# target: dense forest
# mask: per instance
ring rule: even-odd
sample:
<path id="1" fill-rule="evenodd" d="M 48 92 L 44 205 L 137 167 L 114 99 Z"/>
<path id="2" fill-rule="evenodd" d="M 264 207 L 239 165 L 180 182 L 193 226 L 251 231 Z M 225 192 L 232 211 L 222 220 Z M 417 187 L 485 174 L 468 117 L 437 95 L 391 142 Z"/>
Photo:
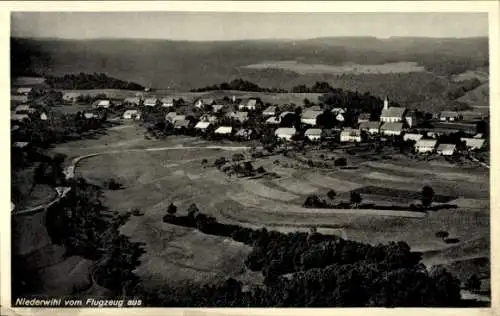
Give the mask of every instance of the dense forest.
<path id="1" fill-rule="evenodd" d="M 204 92 L 208 91 L 229 90 L 233 90 L 253 92 L 266 92 L 283 93 L 288 92 L 284 89 L 272 88 L 264 88 L 260 87 L 256 84 L 242 79 L 235 79 L 228 83 L 226 82 L 205 87 L 196 89 L 189 90 L 192 92 Z"/>
<path id="2" fill-rule="evenodd" d="M 61 77 L 46 75 L 46 82 L 51 88 L 58 89 L 78 90 L 99 89 L 110 89 L 133 90 L 143 90 L 146 88 L 134 82 L 128 82 L 110 77 L 103 73 L 94 73 L 92 74 L 81 73 L 77 74 L 65 75 Z"/>

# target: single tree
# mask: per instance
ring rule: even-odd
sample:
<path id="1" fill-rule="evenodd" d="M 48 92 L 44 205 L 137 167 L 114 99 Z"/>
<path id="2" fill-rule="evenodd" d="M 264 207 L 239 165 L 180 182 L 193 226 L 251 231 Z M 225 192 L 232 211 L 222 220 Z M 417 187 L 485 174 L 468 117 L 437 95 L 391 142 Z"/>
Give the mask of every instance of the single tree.
<path id="1" fill-rule="evenodd" d="M 436 232 L 435 236 L 438 238 L 443 239 L 443 240 L 449 236 L 449 233 L 445 231 L 439 231 L 437 232 Z"/>
<path id="2" fill-rule="evenodd" d="M 199 210 L 196 204 L 192 203 L 188 208 L 188 216 L 192 218 L 194 218 L 199 214 Z"/>
<path id="3" fill-rule="evenodd" d="M 361 196 L 358 192 L 352 191 L 351 190 L 350 196 L 350 200 L 351 204 L 352 204 L 357 207 L 362 201 L 362 197 Z"/>
<path id="4" fill-rule="evenodd" d="M 334 190 L 329 190 L 327 193 L 328 198 L 331 198 L 329 199 L 334 200 L 337 194 L 336 193 Z"/>
<path id="5" fill-rule="evenodd" d="M 172 215 L 176 213 L 177 212 L 177 208 L 172 202 L 168 207 L 167 212 Z"/>
<path id="6" fill-rule="evenodd" d="M 422 196 L 421 197 L 422 205 L 425 207 L 429 207 L 432 203 L 434 196 L 434 190 L 429 186 L 424 186 L 421 193 Z"/>

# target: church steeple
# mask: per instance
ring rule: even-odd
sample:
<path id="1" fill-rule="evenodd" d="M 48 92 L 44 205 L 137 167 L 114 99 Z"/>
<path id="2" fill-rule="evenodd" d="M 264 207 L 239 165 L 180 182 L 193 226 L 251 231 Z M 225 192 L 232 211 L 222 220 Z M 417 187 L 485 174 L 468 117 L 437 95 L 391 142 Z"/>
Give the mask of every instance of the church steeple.
<path id="1" fill-rule="evenodd" d="M 388 109 L 389 105 L 389 102 L 387 97 L 385 97 L 384 101 L 384 105 L 383 107 L 385 110 Z"/>

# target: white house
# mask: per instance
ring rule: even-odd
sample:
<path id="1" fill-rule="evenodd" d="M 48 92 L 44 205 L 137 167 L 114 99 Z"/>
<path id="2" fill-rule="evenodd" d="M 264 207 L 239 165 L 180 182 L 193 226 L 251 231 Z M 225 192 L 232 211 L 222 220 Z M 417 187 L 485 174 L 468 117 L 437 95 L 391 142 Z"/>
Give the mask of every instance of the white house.
<path id="1" fill-rule="evenodd" d="M 240 129 L 235 135 L 235 136 L 247 139 L 251 139 L 250 138 L 253 132 L 251 129 Z"/>
<path id="2" fill-rule="evenodd" d="M 84 114 L 84 118 L 89 119 L 91 119 L 97 117 L 96 114 L 95 114 L 91 112 L 85 112 Z"/>
<path id="3" fill-rule="evenodd" d="M 135 119 L 139 115 L 139 111 L 137 110 L 126 110 L 123 115 L 123 119 Z"/>
<path id="4" fill-rule="evenodd" d="M 170 112 L 166 114 L 165 119 L 166 121 L 173 122 L 175 118 L 177 115 L 177 113 L 175 112 Z"/>
<path id="5" fill-rule="evenodd" d="M 195 127 L 193 128 L 198 129 L 203 131 L 205 130 L 209 127 L 211 123 L 210 122 L 200 121 L 195 125 Z"/>
<path id="6" fill-rule="evenodd" d="M 361 142 L 361 131 L 358 129 L 348 128 L 346 128 L 342 130 L 340 134 L 340 142 Z"/>
<path id="7" fill-rule="evenodd" d="M 211 115 L 205 114 L 200 117 L 200 121 L 208 122 L 213 123 L 217 121 L 217 117 L 215 115 Z"/>
<path id="8" fill-rule="evenodd" d="M 242 102 L 239 106 L 239 110 L 245 110 L 243 109 L 250 110 L 255 110 L 257 105 L 257 100 L 255 99 L 249 99 L 249 100 Z"/>
<path id="9" fill-rule="evenodd" d="M 215 130 L 215 134 L 224 135 L 230 135 L 232 132 L 232 127 L 228 126 L 221 126 Z"/>
<path id="10" fill-rule="evenodd" d="M 414 147 L 417 153 L 426 153 L 434 151 L 434 148 L 435 150 L 437 144 L 437 140 L 431 139 L 421 139 L 415 143 Z"/>
<path id="11" fill-rule="evenodd" d="M 26 120 L 30 120 L 30 118 L 28 114 L 17 114 L 13 113 L 15 114 L 11 114 L 11 120 L 14 121 L 21 121 L 19 122 Z"/>
<path id="12" fill-rule="evenodd" d="M 317 141 L 321 139 L 322 131 L 321 129 L 313 128 L 306 130 L 305 135 L 305 137 L 311 141 Z"/>
<path id="13" fill-rule="evenodd" d="M 12 94 L 11 97 L 11 101 L 13 101 L 25 103 L 29 101 L 29 100 L 28 96 L 24 95 L 16 95 Z"/>
<path id="14" fill-rule="evenodd" d="M 188 120 L 183 119 L 179 119 L 174 121 L 174 127 L 175 129 L 188 128 L 190 123 Z"/>
<path id="15" fill-rule="evenodd" d="M 281 117 L 272 116 L 268 118 L 265 122 L 266 124 L 271 125 L 278 125 L 281 121 Z"/>
<path id="16" fill-rule="evenodd" d="M 301 121 L 303 123 L 311 126 L 315 126 L 317 125 L 316 121 L 318 116 L 322 114 L 324 112 L 320 111 L 316 111 L 308 109 L 302 114 Z"/>
<path id="17" fill-rule="evenodd" d="M 401 135 L 401 134 L 403 130 L 403 123 L 385 123 L 381 126 L 380 130 L 383 135 L 390 136 L 394 136 Z"/>
<path id="18" fill-rule="evenodd" d="M 29 142 L 14 142 L 13 145 L 13 147 L 18 148 L 24 148 L 28 146 L 29 144 Z"/>
<path id="19" fill-rule="evenodd" d="M 405 108 L 397 107 L 389 107 L 387 97 L 384 101 L 384 106 L 380 117 L 380 121 L 383 122 L 389 123 L 402 122 L 405 114 L 406 113 L 406 109 Z"/>
<path id="20" fill-rule="evenodd" d="M 68 102 L 72 102 L 76 101 L 81 94 L 82 93 L 76 92 L 65 92 L 64 94 L 63 92 L 62 100 Z"/>
<path id="21" fill-rule="evenodd" d="M 337 113 L 336 118 L 337 121 L 342 122 L 345 120 L 344 117 L 345 116 L 341 113 Z"/>
<path id="22" fill-rule="evenodd" d="M 265 109 L 262 113 L 263 116 L 272 116 L 276 115 L 276 113 L 277 107 L 275 106 L 269 106 L 269 107 Z"/>
<path id="23" fill-rule="evenodd" d="M 99 100 L 98 102 L 97 100 L 96 107 L 99 108 L 108 108 L 112 105 L 111 104 L 110 100 Z"/>
<path id="24" fill-rule="evenodd" d="M 31 114 L 35 112 L 35 109 L 31 107 L 28 105 L 20 105 L 16 107 L 15 112 L 17 114 Z"/>
<path id="25" fill-rule="evenodd" d="M 27 95 L 33 91 L 33 88 L 29 87 L 21 87 L 17 89 L 17 94 L 23 95 Z"/>
<path id="26" fill-rule="evenodd" d="M 380 122 L 372 121 L 366 121 L 368 122 L 364 122 L 360 123 L 359 128 L 362 131 L 364 131 L 371 135 L 378 134 L 380 130 L 380 126 L 381 124 Z"/>
<path id="27" fill-rule="evenodd" d="M 162 107 L 166 107 L 168 108 L 170 107 L 174 107 L 174 99 L 171 97 L 165 97 L 161 99 L 161 105 Z"/>
<path id="28" fill-rule="evenodd" d="M 358 123 L 361 123 L 370 121 L 371 114 L 369 113 L 360 113 L 358 117 Z"/>
<path id="29" fill-rule="evenodd" d="M 339 113 L 344 114 L 346 111 L 346 109 L 342 108 L 333 108 L 331 111 L 332 113 L 337 114 Z M 320 108 L 319 110 L 321 110 Z"/>
<path id="30" fill-rule="evenodd" d="M 440 121 L 456 121 L 461 119 L 461 115 L 456 111 L 442 111 L 439 116 Z"/>
<path id="31" fill-rule="evenodd" d="M 214 101 L 213 99 L 200 99 L 202 98 L 195 100 L 194 106 L 197 108 L 201 108 L 206 105 L 211 105 L 215 102 Z"/>
<path id="32" fill-rule="evenodd" d="M 279 114 L 281 120 L 282 119 L 287 115 L 290 114 L 296 114 L 293 112 L 289 111 L 285 111 Z"/>
<path id="33" fill-rule="evenodd" d="M 230 112 L 225 115 L 230 118 L 238 121 L 242 123 L 247 121 L 248 119 L 248 112 L 238 111 L 233 111 L 235 112 Z"/>
<path id="34" fill-rule="evenodd" d="M 461 141 L 463 141 L 466 143 L 466 147 L 472 150 L 479 149 L 481 149 L 484 145 L 485 141 L 484 139 L 474 138 L 461 138 Z"/>
<path id="35" fill-rule="evenodd" d="M 46 121 L 44 120 L 48 120 L 48 117 L 46 113 L 44 112 L 43 111 L 40 115 L 40 119 Z"/>
<path id="36" fill-rule="evenodd" d="M 292 138 L 296 133 L 296 132 L 295 128 L 278 128 L 277 130 L 276 128 L 275 134 L 278 138 L 283 140 L 290 141 Z"/>
<path id="37" fill-rule="evenodd" d="M 456 149 L 456 145 L 454 144 L 439 144 L 437 149 L 437 153 L 444 156 L 449 156 L 453 155 Z"/>
<path id="38" fill-rule="evenodd" d="M 212 111 L 213 113 L 217 113 L 223 110 L 226 106 L 227 105 L 221 104 L 213 104 L 212 107 Z"/>
<path id="39" fill-rule="evenodd" d="M 422 139 L 423 135 L 414 133 L 406 133 L 405 135 L 404 133 L 403 139 L 404 141 L 408 141 L 409 140 L 417 142 L 418 141 L 421 139 Z"/>
<path id="40" fill-rule="evenodd" d="M 144 101 L 144 105 L 147 106 L 153 107 L 157 105 L 158 101 L 158 99 L 154 97 L 150 98 L 146 98 Z"/>

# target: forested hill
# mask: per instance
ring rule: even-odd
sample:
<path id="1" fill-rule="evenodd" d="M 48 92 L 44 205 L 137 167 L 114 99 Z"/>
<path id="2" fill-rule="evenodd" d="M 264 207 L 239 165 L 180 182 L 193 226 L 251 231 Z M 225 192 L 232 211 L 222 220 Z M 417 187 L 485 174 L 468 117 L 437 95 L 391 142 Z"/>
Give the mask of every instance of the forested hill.
<path id="1" fill-rule="evenodd" d="M 46 76 L 45 81 L 51 88 L 60 89 L 80 90 L 95 89 L 110 89 L 133 90 L 143 90 L 146 88 L 134 82 L 128 82 L 107 76 L 106 74 L 100 73 L 88 74 L 84 73 L 80 73 L 76 75 L 75 74 L 60 76 L 62 77 L 54 76 Z"/>

